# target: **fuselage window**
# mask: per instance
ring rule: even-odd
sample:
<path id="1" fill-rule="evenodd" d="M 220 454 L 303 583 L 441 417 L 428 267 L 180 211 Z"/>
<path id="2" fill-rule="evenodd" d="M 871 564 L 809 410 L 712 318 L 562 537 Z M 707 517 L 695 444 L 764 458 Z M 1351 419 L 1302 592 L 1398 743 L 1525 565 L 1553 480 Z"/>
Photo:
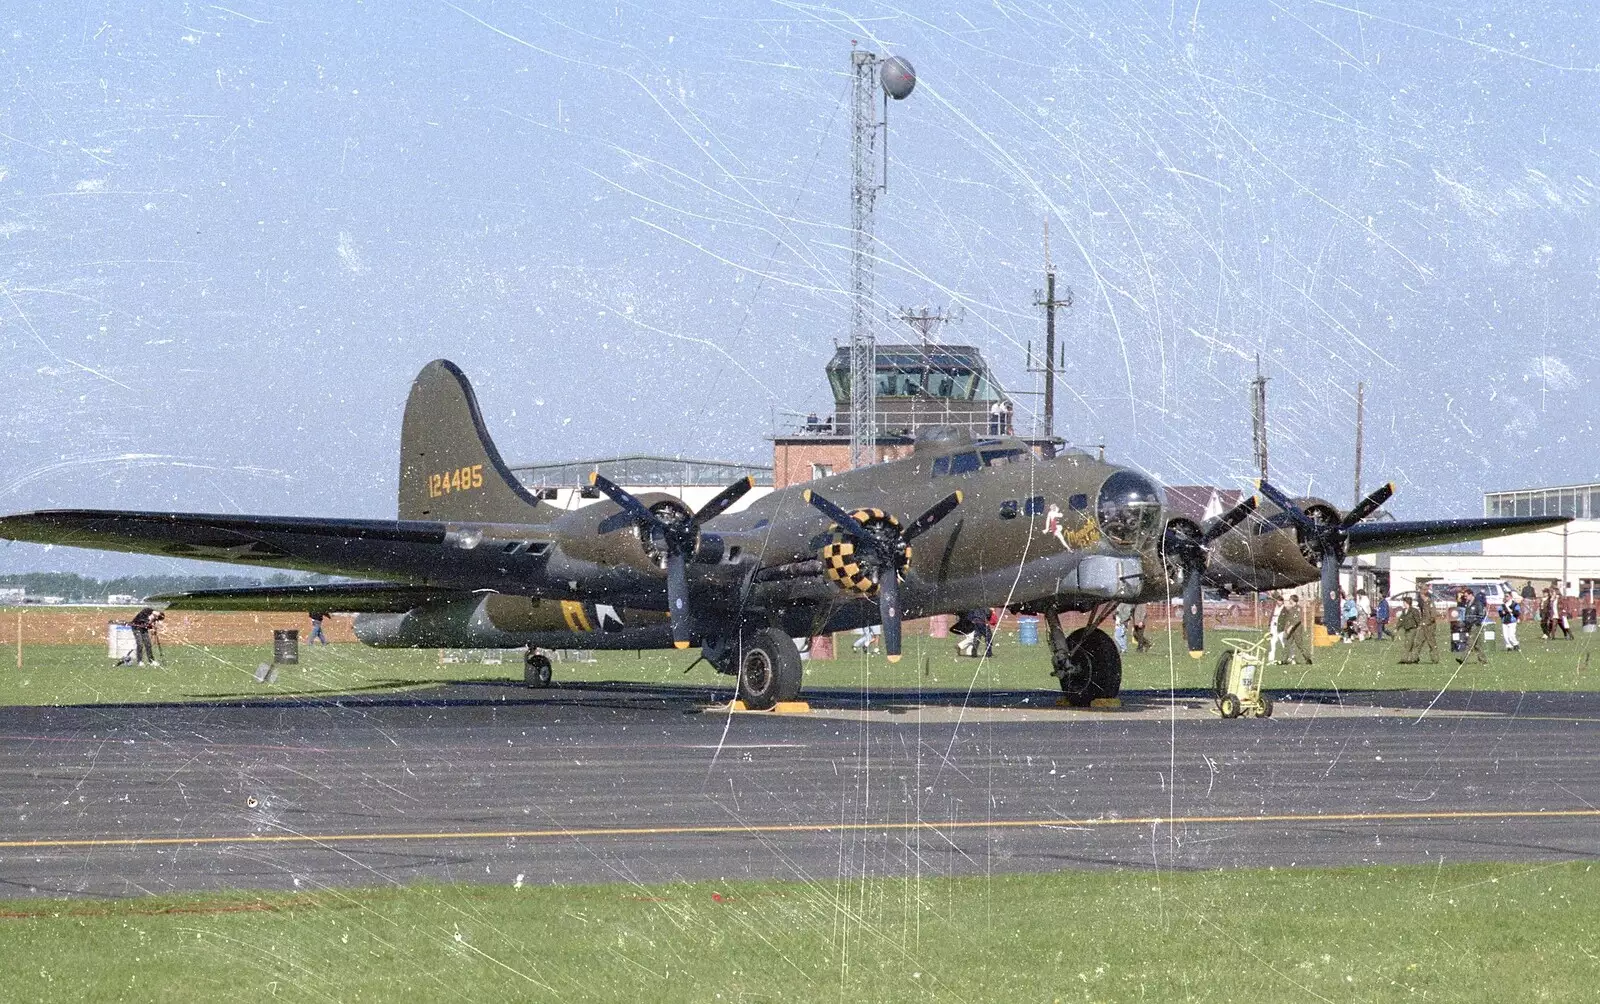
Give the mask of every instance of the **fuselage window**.
<path id="1" fill-rule="evenodd" d="M 939 477 L 949 475 L 950 457 L 939 457 L 934 460 L 932 471 L 934 477 Z"/>

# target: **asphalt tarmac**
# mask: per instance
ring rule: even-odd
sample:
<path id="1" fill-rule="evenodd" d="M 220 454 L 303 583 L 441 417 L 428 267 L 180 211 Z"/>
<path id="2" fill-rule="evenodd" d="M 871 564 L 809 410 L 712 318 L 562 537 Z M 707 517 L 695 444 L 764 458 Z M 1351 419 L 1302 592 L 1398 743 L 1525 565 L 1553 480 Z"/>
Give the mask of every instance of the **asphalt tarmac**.
<path id="1" fill-rule="evenodd" d="M 1060 711 L 1049 693 L 810 694 L 812 712 L 787 716 L 706 710 L 719 693 L 705 687 L 565 686 L 534 692 L 515 685 L 471 684 L 372 699 L 0 709 L 0 896 L 109 896 L 224 888 L 284 889 L 438 881 L 514 884 L 774 877 L 828 882 L 865 876 L 933 876 L 1120 866 L 1160 870 L 1484 860 L 1547 861 L 1600 855 L 1600 694 L 1308 693 L 1281 700 L 1272 719 L 1221 721 L 1200 693 L 1133 693 L 1117 712 Z"/>

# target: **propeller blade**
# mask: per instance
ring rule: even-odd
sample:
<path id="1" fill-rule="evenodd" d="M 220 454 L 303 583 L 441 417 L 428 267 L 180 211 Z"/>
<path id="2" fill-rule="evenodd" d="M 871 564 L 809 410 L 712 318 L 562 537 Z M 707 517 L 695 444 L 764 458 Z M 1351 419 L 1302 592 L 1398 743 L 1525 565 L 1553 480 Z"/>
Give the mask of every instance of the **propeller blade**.
<path id="1" fill-rule="evenodd" d="M 1323 550 L 1320 568 L 1324 626 L 1329 633 L 1336 634 L 1342 632 L 1343 620 L 1338 593 L 1339 589 L 1338 580 L 1341 561 L 1337 551 L 1331 548 Z"/>
<path id="2" fill-rule="evenodd" d="M 751 489 L 755 482 L 753 477 L 748 476 L 731 484 L 694 514 L 692 522 L 695 526 L 700 526 L 724 512 Z"/>
<path id="3" fill-rule="evenodd" d="M 938 502 L 909 525 L 901 535 L 902 542 L 907 544 L 937 524 L 959 506 L 963 500 L 963 493 L 956 491 Z"/>
<path id="4" fill-rule="evenodd" d="M 686 568 L 686 557 L 680 549 L 672 549 L 667 556 L 667 587 L 669 615 L 674 647 L 685 650 L 690 644 L 690 621 L 688 609 L 688 590 Z"/>
<path id="5" fill-rule="evenodd" d="M 1258 506 L 1257 496 L 1250 496 L 1213 520 L 1204 528 L 1200 541 L 1201 546 L 1208 545 L 1236 527 L 1251 515 Z"/>
<path id="6" fill-rule="evenodd" d="M 884 553 L 883 545 L 876 536 L 866 531 L 862 524 L 831 501 L 813 491 L 807 490 L 803 493 L 804 500 L 834 521 L 845 534 L 885 559 L 891 557 Z"/>
<path id="7" fill-rule="evenodd" d="M 1349 511 L 1340 523 L 1340 528 L 1346 530 L 1369 517 L 1381 507 L 1394 493 L 1394 486 L 1391 481 L 1370 494 Z"/>
<path id="8" fill-rule="evenodd" d="M 1203 576 L 1203 568 L 1198 565 L 1190 565 L 1186 568 L 1182 586 L 1182 621 L 1186 643 L 1191 657 L 1199 659 L 1204 653 L 1203 596 L 1202 592 Z"/>
<path id="9" fill-rule="evenodd" d="M 590 474 L 590 483 L 598 489 L 630 515 L 632 520 L 652 524 L 661 524 L 661 520 L 637 498 L 602 475 L 597 470 Z"/>
<path id="10" fill-rule="evenodd" d="M 878 596 L 883 632 L 884 652 L 889 663 L 898 662 L 901 656 L 902 631 L 898 595 L 899 574 L 894 568 L 885 568 L 881 573 L 878 583 Z"/>
<path id="11" fill-rule="evenodd" d="M 1258 483 L 1258 489 L 1263 495 L 1303 529 L 1316 531 L 1318 525 L 1308 517 L 1286 496 L 1274 486 L 1262 478 Z"/>

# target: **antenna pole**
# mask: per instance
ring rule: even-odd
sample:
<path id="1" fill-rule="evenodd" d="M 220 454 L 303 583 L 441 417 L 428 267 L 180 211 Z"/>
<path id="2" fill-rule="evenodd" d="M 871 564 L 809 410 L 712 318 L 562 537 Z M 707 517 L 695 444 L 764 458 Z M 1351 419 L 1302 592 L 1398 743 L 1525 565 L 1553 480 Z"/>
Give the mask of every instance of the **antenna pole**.
<path id="1" fill-rule="evenodd" d="M 1069 288 L 1062 299 L 1056 297 L 1056 272 L 1050 258 L 1048 216 L 1044 223 L 1045 287 L 1042 293 L 1036 291 L 1035 305 L 1045 307 L 1046 333 L 1044 356 L 1044 395 L 1042 421 L 1043 456 L 1053 458 L 1056 454 L 1054 441 L 1054 400 L 1056 371 L 1057 367 L 1055 313 L 1057 307 L 1072 307 L 1072 293 Z"/>
<path id="2" fill-rule="evenodd" d="M 1353 505 L 1358 504 L 1362 497 L 1362 472 L 1364 421 L 1364 382 L 1358 382 L 1356 409 L 1354 467 L 1354 494 Z M 1354 595 L 1357 590 L 1357 580 L 1359 569 L 1359 558 L 1355 558 L 1352 563 L 1350 595 Z"/>
<path id="3" fill-rule="evenodd" d="M 876 54 L 852 47 L 851 58 L 853 75 L 852 152 L 852 223 L 850 372 L 851 376 L 850 463 L 853 470 L 876 462 L 876 354 L 870 314 L 874 281 L 871 255 L 874 205 L 878 189 L 872 153 L 878 127 L 874 98 L 874 86 L 878 60 Z"/>
<path id="4" fill-rule="evenodd" d="M 1268 480 L 1268 458 L 1266 412 L 1266 387 L 1267 379 L 1262 373 L 1259 352 L 1256 356 L 1256 376 L 1252 384 L 1252 423 L 1253 445 L 1256 464 L 1261 480 Z"/>

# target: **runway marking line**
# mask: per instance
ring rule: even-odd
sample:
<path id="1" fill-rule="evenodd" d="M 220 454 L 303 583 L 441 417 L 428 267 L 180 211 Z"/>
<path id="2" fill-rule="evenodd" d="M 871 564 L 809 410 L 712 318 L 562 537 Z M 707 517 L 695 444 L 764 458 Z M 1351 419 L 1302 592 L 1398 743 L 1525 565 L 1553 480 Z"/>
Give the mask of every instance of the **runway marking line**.
<path id="1" fill-rule="evenodd" d="M 97 838 L 54 838 L 0 841 L 0 849 L 49 849 L 232 844 L 321 844 L 395 841 L 481 840 L 621 837 L 698 836 L 882 831 L 1010 829 L 1083 829 L 1130 826 L 1275 823 L 1290 824 L 1600 818 L 1600 809 L 1568 809 L 1560 810 L 1481 810 L 1305 814 L 1118 817 L 1114 818 L 936 821 L 866 823 L 822 823 L 561 828 L 516 830 L 317 834 L 252 834 L 228 836 Z"/>

